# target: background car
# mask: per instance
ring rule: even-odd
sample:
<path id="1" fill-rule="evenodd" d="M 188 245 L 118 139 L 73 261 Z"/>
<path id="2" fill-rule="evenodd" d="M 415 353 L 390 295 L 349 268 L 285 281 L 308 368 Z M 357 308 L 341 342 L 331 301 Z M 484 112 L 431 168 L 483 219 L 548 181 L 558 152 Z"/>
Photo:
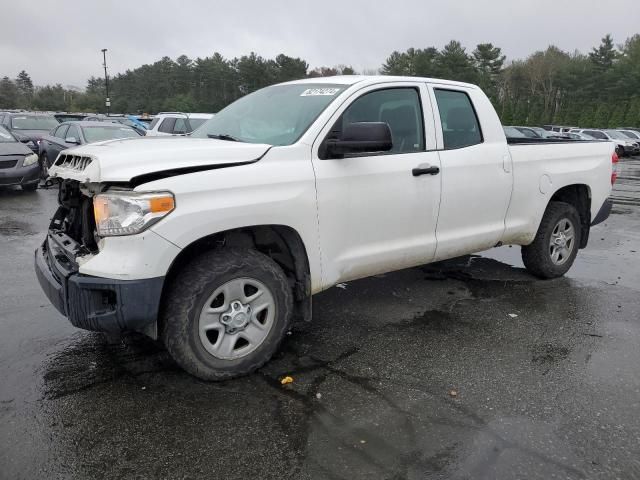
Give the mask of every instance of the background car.
<path id="1" fill-rule="evenodd" d="M 89 115 L 83 118 L 84 121 L 99 122 L 108 122 L 120 124 L 128 126 L 136 130 L 140 135 L 146 135 L 147 126 L 141 122 L 132 119 L 128 117 L 122 116 Z"/>
<path id="2" fill-rule="evenodd" d="M 11 132 L 16 139 L 25 144 L 35 153 L 39 153 L 39 145 L 40 139 L 52 129 L 60 124 L 53 115 L 47 114 L 29 113 L 22 112 L 20 113 L 8 113 L 3 115 L 2 121 L 2 125 L 7 130 Z"/>
<path id="3" fill-rule="evenodd" d="M 524 135 L 529 138 L 544 138 L 537 132 L 531 128 L 529 127 L 516 126 L 514 127 L 509 127 L 512 128 L 516 129 L 519 131 Z"/>
<path id="4" fill-rule="evenodd" d="M 13 185 L 20 185 L 23 190 L 32 191 L 37 189 L 39 181 L 39 174 L 40 168 L 38 162 L 38 156 L 28 147 L 18 140 L 4 127 L 0 126 L 0 185 L 4 186 Z"/>
<path id="5" fill-rule="evenodd" d="M 133 128 L 118 123 L 90 121 L 74 121 L 61 123 L 47 135 L 43 137 L 40 143 L 40 165 L 42 178 L 48 177 L 48 169 L 61 151 L 70 148 L 88 143 L 117 139 L 130 138 L 138 138 L 142 135 Z"/>
<path id="6" fill-rule="evenodd" d="M 526 135 L 518 129 L 512 126 L 503 126 L 503 129 L 507 138 L 531 138 Z"/>
<path id="7" fill-rule="evenodd" d="M 81 113 L 75 113 L 62 112 L 58 113 L 54 113 L 53 116 L 61 123 L 67 121 L 79 121 L 85 118 L 87 114 Z"/>
<path id="8" fill-rule="evenodd" d="M 568 133 L 577 133 L 586 134 L 596 139 L 609 141 L 615 143 L 616 147 L 615 146 L 616 153 L 620 156 L 628 155 L 636 148 L 634 142 L 620 134 L 616 132 L 615 138 L 610 134 L 608 130 L 574 128 Z"/>
<path id="9" fill-rule="evenodd" d="M 579 140 L 595 140 L 597 139 L 585 133 L 573 132 L 567 132 L 566 134 L 570 139 Z"/>
<path id="10" fill-rule="evenodd" d="M 632 130 L 624 129 L 615 129 L 619 132 L 624 135 L 628 138 L 634 141 L 640 142 L 640 132 Z"/>
<path id="11" fill-rule="evenodd" d="M 203 113 L 189 113 L 189 114 L 178 112 L 162 112 L 155 116 L 149 127 L 146 134 L 148 136 L 177 135 L 182 135 L 190 133 L 201 125 L 207 120 L 213 117 L 213 114 Z"/>

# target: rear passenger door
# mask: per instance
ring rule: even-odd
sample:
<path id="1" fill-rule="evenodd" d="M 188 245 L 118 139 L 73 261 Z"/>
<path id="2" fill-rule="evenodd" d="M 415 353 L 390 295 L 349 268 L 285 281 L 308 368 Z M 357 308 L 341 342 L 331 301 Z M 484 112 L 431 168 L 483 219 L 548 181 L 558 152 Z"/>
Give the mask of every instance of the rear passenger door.
<path id="1" fill-rule="evenodd" d="M 487 97 L 478 89 L 447 85 L 433 84 L 430 88 L 436 119 L 436 127 L 442 172 L 441 179 L 442 197 L 436 233 L 437 245 L 435 259 L 439 260 L 488 249 L 496 245 L 504 234 L 506 216 L 512 189 L 511 158 L 499 120 Z M 477 111 L 483 112 L 487 117 L 479 117 Z"/>

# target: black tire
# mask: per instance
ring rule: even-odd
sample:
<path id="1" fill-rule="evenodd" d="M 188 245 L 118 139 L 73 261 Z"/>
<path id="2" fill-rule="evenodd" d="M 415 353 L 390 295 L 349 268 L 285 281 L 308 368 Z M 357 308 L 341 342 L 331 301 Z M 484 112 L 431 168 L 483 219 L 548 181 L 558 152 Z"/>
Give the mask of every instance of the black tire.
<path id="1" fill-rule="evenodd" d="M 50 166 L 48 158 L 48 156 L 45 152 L 41 154 L 39 165 L 40 163 L 40 178 L 43 182 L 44 181 L 48 178 L 48 170 Z"/>
<path id="2" fill-rule="evenodd" d="M 574 206 L 563 202 L 551 202 L 546 210 L 533 243 L 522 247 L 521 251 L 524 264 L 529 272 L 542 279 L 550 279 L 562 276 L 570 269 L 577 255 L 581 239 L 581 225 L 579 213 Z M 550 248 L 551 237 L 555 228 L 563 218 L 567 220 L 573 225 L 574 235 L 571 252 L 563 263 L 559 265 L 552 260 Z"/>
<path id="3" fill-rule="evenodd" d="M 160 317 L 161 338 L 170 354 L 179 365 L 189 373 L 203 380 L 220 381 L 248 374 L 265 364 L 277 350 L 281 342 L 290 328 L 293 306 L 292 290 L 282 269 L 271 258 L 255 250 L 233 249 L 225 248 L 206 252 L 196 257 L 183 267 L 169 286 Z M 199 315 L 209 297 L 219 288 L 227 282 L 244 277 L 253 278 L 261 282 L 269 289 L 275 304 L 275 314 L 272 326 L 266 337 L 257 348 L 241 358 L 233 359 L 225 359 L 217 358 L 206 350 L 200 338 L 199 329 Z"/>
<path id="4" fill-rule="evenodd" d="M 37 183 L 34 183 L 30 184 L 23 184 L 21 185 L 21 189 L 24 191 L 33 192 L 37 190 L 38 186 L 38 184 Z"/>

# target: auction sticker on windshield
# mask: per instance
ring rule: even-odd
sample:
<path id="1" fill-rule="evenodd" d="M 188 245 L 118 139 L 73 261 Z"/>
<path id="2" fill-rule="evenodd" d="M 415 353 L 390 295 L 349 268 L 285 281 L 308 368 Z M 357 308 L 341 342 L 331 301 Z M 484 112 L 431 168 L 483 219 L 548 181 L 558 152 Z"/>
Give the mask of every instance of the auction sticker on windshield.
<path id="1" fill-rule="evenodd" d="M 339 92 L 341 88 L 313 88 L 303 91 L 299 96 L 332 96 Z"/>

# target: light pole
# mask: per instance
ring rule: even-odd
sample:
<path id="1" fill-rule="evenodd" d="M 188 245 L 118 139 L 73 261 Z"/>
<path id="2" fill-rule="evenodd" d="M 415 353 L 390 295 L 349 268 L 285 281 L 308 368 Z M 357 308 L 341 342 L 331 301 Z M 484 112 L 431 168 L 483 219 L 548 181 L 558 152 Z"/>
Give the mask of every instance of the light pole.
<path id="1" fill-rule="evenodd" d="M 102 49 L 103 57 L 103 64 L 105 75 L 106 98 L 105 105 L 107 109 L 107 115 L 109 115 L 110 111 L 110 104 L 111 104 L 109 96 L 109 84 L 107 71 L 106 56 L 107 49 Z"/>

